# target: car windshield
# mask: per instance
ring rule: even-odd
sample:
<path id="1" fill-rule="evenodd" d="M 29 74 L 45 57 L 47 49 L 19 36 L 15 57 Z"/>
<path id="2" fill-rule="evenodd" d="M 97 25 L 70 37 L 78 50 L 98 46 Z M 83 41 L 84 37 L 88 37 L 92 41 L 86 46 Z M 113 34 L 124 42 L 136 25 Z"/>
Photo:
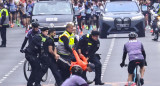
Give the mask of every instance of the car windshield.
<path id="1" fill-rule="evenodd" d="M 106 6 L 105 11 L 108 12 L 139 12 L 139 9 L 136 3 L 134 2 L 110 2 L 112 3 L 107 3 Z"/>
<path id="2" fill-rule="evenodd" d="M 55 2 L 47 3 L 49 2 L 45 2 L 41 3 L 36 3 L 33 10 L 33 15 L 42 15 L 40 14 L 45 15 L 46 14 L 47 15 L 51 14 L 56 15 L 64 15 L 67 14 L 65 15 L 70 14 L 72 13 L 70 4 L 65 2 L 66 3 L 62 2 Z"/>

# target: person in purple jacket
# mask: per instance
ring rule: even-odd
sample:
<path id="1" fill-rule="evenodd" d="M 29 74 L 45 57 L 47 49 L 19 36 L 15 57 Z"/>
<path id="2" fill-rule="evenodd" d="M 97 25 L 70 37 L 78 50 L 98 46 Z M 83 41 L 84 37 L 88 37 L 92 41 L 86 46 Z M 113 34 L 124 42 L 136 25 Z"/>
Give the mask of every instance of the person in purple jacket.
<path id="1" fill-rule="evenodd" d="M 72 67 L 71 71 L 72 75 L 67 79 L 65 80 L 61 86 L 89 86 L 85 80 L 81 77 L 83 71 L 81 67 L 78 65 L 76 65 Z"/>
<path id="2" fill-rule="evenodd" d="M 124 46 L 123 56 L 122 63 L 120 65 L 122 68 L 125 64 L 125 61 L 127 53 L 128 53 L 129 59 L 128 74 L 129 72 L 128 78 L 128 82 L 132 82 L 132 76 L 134 72 L 135 66 L 136 68 L 136 63 L 139 62 L 140 64 L 139 63 L 140 68 L 140 72 L 141 76 L 140 81 L 143 86 L 144 82 L 144 78 L 143 80 L 145 69 L 144 65 L 145 66 L 147 66 L 146 60 L 146 56 L 145 51 L 143 47 L 143 44 L 136 39 L 138 35 L 134 32 L 130 32 L 132 33 L 129 33 L 129 40 Z"/>

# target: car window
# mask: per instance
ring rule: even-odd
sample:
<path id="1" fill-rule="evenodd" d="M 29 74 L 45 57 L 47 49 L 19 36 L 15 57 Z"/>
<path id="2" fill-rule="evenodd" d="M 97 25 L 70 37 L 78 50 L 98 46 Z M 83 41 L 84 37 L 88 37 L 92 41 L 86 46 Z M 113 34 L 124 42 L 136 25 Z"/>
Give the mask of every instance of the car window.
<path id="1" fill-rule="evenodd" d="M 65 14 L 63 15 L 67 14 L 71 14 L 72 13 L 70 4 L 68 3 L 56 2 L 58 3 L 49 3 L 45 2 L 47 3 L 36 3 L 33 10 L 33 15 L 49 14 L 53 14 L 56 15 L 56 14 L 58 15 L 63 14 L 61 15 Z"/>
<path id="2" fill-rule="evenodd" d="M 139 12 L 139 9 L 136 3 L 134 2 L 110 2 L 112 3 L 107 3 L 106 6 L 105 11 L 108 12 Z"/>

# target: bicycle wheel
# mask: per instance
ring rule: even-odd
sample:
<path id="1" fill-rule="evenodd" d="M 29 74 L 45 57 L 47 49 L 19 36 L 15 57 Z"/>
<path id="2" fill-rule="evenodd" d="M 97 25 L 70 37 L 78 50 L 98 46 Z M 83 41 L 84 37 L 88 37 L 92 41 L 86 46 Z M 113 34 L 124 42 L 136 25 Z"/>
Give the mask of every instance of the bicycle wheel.
<path id="1" fill-rule="evenodd" d="M 48 70 L 46 73 L 42 78 L 42 82 L 45 82 L 47 80 L 48 76 Z"/>
<path id="2" fill-rule="evenodd" d="M 25 60 L 23 68 L 25 79 L 28 81 L 30 75 L 32 70 L 31 71 L 31 66 L 27 60 Z"/>
<path id="3" fill-rule="evenodd" d="M 137 80 L 136 78 L 137 82 L 136 81 L 137 86 L 141 86 L 140 77 L 138 73 L 137 76 Z"/>

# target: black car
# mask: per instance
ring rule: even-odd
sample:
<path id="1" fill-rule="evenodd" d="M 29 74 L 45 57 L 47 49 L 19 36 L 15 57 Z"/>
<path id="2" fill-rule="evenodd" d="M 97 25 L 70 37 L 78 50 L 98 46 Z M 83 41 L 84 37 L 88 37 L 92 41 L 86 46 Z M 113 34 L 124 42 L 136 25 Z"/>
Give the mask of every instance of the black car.
<path id="1" fill-rule="evenodd" d="M 35 4 L 33 8 L 32 19 L 37 19 L 40 25 L 40 28 L 47 27 L 52 28 L 53 26 L 56 30 L 57 36 L 56 34 L 55 38 L 58 38 L 58 35 L 62 34 L 65 30 L 66 24 L 71 23 L 73 24 L 74 22 L 74 14 L 73 10 L 72 5 L 70 2 L 66 1 L 40 1 L 36 3 Z"/>
<path id="2" fill-rule="evenodd" d="M 138 36 L 141 37 L 145 37 L 145 22 L 144 15 L 142 13 L 141 7 L 138 5 L 136 1 L 110 1 L 106 3 L 104 10 L 102 13 L 102 15 L 100 17 L 100 38 L 107 38 L 107 35 L 111 34 L 115 34 L 124 33 L 134 32 L 138 33 Z"/>

